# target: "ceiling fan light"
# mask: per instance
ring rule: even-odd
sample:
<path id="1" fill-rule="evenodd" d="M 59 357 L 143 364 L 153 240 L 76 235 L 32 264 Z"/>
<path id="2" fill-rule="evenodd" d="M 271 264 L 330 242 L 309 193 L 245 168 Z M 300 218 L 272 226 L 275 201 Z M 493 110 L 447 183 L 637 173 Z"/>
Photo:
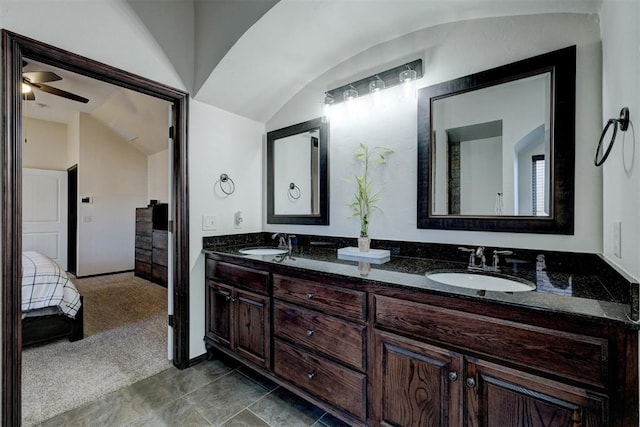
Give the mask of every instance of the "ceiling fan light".
<path id="1" fill-rule="evenodd" d="M 22 83 L 21 91 L 23 94 L 30 93 L 32 90 L 30 86 L 25 83 Z"/>

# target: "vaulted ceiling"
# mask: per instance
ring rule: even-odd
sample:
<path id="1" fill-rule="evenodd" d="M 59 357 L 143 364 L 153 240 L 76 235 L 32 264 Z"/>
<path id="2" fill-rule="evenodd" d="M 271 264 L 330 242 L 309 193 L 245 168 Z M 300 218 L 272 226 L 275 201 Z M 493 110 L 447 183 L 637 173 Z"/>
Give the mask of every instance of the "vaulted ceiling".
<path id="1" fill-rule="evenodd" d="M 418 30 L 446 23 L 480 18 L 549 13 L 577 13 L 598 14 L 602 0 L 163 0 L 158 2 L 145 0 L 122 0 L 134 20 L 138 20 L 164 54 L 192 96 L 199 101 L 260 122 L 266 122 L 299 91 L 318 77 L 357 54 L 387 41 Z M 85 85 L 82 95 L 94 99 L 107 99 L 102 88 L 96 88 L 95 96 Z M 59 85 L 72 84 L 74 79 L 70 77 Z M 120 95 L 111 97 L 111 101 L 124 98 Z M 92 103 L 92 108 L 98 108 L 97 101 Z M 133 128 L 129 133 L 138 134 Z"/>
<path id="2" fill-rule="evenodd" d="M 456 21 L 492 17 L 548 13 L 598 13 L 602 0 L 274 0 L 164 0 L 162 9 L 147 0 L 128 0 L 129 4 L 161 46 L 195 98 L 206 103 L 261 122 L 266 122 L 296 93 L 316 78 L 347 59 L 371 47 L 400 36 L 428 27 Z M 193 13 L 192 28 L 188 28 L 189 13 Z M 184 22 L 183 27 L 174 24 Z"/>

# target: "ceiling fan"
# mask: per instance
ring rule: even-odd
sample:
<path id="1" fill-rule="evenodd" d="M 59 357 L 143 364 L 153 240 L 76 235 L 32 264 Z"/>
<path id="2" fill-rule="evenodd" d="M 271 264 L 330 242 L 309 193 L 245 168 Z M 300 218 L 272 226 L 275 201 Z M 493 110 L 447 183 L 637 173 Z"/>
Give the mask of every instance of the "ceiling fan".
<path id="1" fill-rule="evenodd" d="M 36 71 L 32 72 L 22 72 L 23 79 L 22 91 L 24 100 L 33 101 L 36 99 L 32 89 L 37 89 L 47 93 L 63 97 L 75 101 L 83 103 L 88 103 L 89 99 L 83 97 L 46 84 L 47 83 L 62 80 L 60 76 L 55 73 L 48 71 Z M 23 67 L 27 65 L 27 63 L 23 61 Z"/>

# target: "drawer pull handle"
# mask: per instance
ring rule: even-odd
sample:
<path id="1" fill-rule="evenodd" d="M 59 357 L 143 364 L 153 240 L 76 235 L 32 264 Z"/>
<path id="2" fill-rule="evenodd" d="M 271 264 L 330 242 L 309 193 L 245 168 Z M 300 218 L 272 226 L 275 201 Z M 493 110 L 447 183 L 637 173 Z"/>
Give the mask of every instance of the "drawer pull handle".
<path id="1" fill-rule="evenodd" d="M 316 332 L 312 329 L 308 329 L 306 332 L 306 335 L 310 337 L 311 336 Z"/>
<path id="2" fill-rule="evenodd" d="M 470 388 L 471 388 L 475 387 L 476 383 L 476 381 L 472 378 L 467 378 L 466 381 L 466 385 Z"/>
<path id="3" fill-rule="evenodd" d="M 308 293 L 307 296 L 308 299 L 312 299 L 314 296 L 314 294 L 312 293 Z"/>
<path id="4" fill-rule="evenodd" d="M 315 372 L 311 372 L 307 374 L 307 379 L 309 380 L 313 380 L 316 375 L 316 373 Z"/>
<path id="5" fill-rule="evenodd" d="M 451 371 L 450 373 L 449 371 L 448 377 L 450 381 L 456 381 L 458 379 L 458 375 L 455 371 Z"/>

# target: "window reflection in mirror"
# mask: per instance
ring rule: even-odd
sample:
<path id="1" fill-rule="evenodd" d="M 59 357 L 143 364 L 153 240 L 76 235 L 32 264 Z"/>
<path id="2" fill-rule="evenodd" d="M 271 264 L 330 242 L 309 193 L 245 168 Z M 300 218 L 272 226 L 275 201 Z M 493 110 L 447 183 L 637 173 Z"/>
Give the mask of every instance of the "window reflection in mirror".
<path id="1" fill-rule="evenodd" d="M 539 175 L 534 175 L 533 156 L 548 158 L 551 150 L 550 131 L 551 118 L 550 105 L 551 72 L 541 74 L 485 88 L 437 99 L 432 104 L 432 154 L 433 189 L 432 215 L 511 216 L 548 216 L 551 179 L 549 169 L 538 170 Z M 540 162 L 535 166 L 544 168 L 544 162 Z M 534 206 L 534 195 L 537 202 Z M 534 176 L 539 178 L 534 182 Z"/>

